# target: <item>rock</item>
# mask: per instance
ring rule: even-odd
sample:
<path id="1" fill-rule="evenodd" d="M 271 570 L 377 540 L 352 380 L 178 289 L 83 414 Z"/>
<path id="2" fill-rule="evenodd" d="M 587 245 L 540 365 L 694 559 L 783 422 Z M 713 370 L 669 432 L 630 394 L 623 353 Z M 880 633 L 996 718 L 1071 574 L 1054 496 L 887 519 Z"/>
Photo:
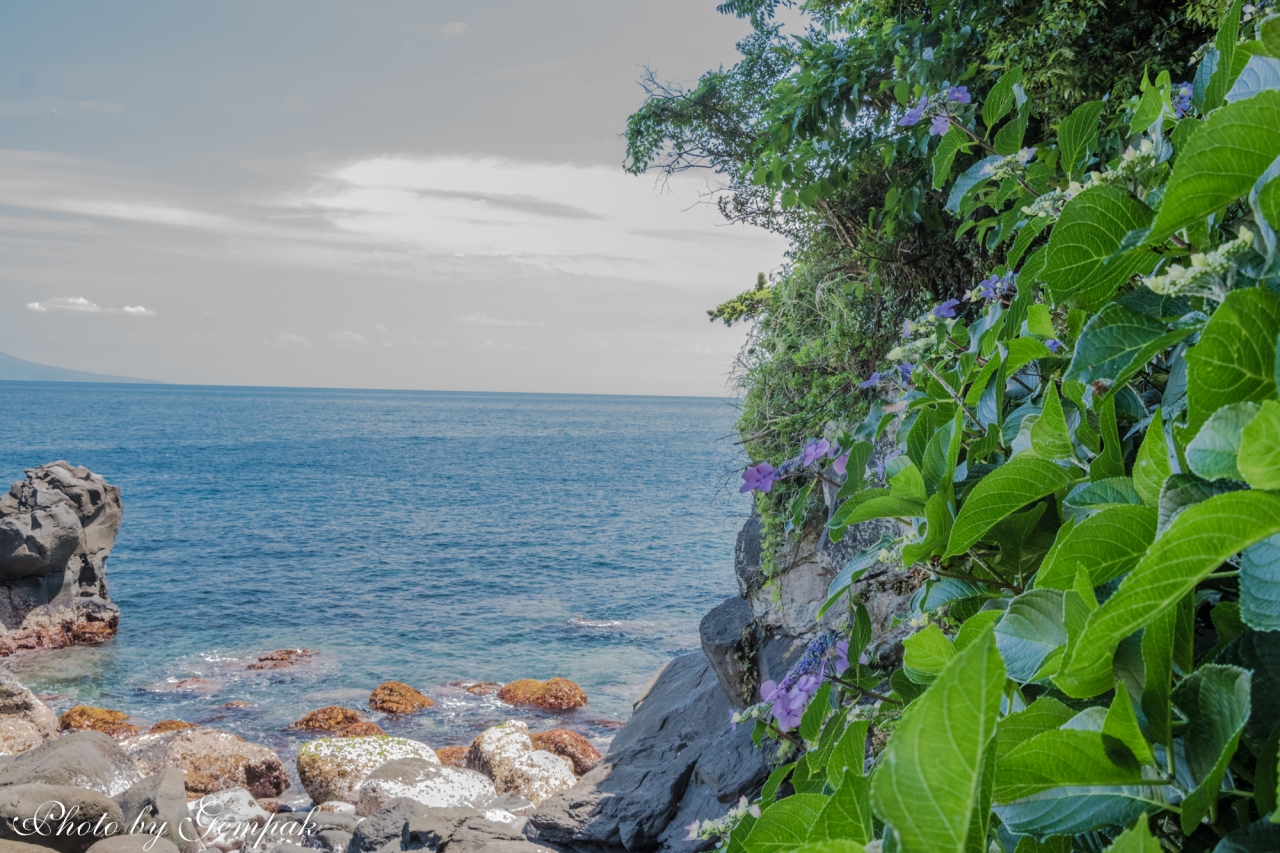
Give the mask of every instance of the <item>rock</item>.
<path id="1" fill-rule="evenodd" d="M 485 696 L 496 695 L 501 689 L 503 685 L 498 683 L 490 682 L 459 681 L 451 683 L 451 686 L 457 687 L 462 689 L 469 694 L 479 696 Z"/>
<path id="2" fill-rule="evenodd" d="M 50 848 L 12 840 L 0 839 L 0 853 L 49 853 Z"/>
<path id="3" fill-rule="evenodd" d="M 515 792 L 537 804 L 556 793 L 572 787 L 576 781 L 570 761 L 548 752 L 535 750 L 529 736 L 527 723 L 517 721 L 507 721 L 480 734 L 471 744 L 467 766 L 491 778 L 498 793 Z"/>
<path id="4" fill-rule="evenodd" d="M 121 522 L 122 508 L 118 490 L 87 470 L 61 461 L 26 470 L 26 479 L 15 483 L 0 504 L 0 656 L 34 648 L 57 648 L 78 643 L 99 643 L 111 638 L 118 628 L 119 610 L 107 597 L 106 562 Z"/>
<path id="5" fill-rule="evenodd" d="M 167 768 L 141 780 L 124 792 L 113 798 L 122 811 L 126 832 L 146 832 L 148 837 L 159 835 L 185 851 L 196 851 L 200 846 L 196 839 L 197 834 L 189 818 L 183 771 L 173 768 Z"/>
<path id="6" fill-rule="evenodd" d="M 327 812 L 346 815 L 355 815 L 355 804 L 334 800 L 321 803 L 317 808 L 321 812 Z"/>
<path id="7" fill-rule="evenodd" d="M 545 732 L 531 733 L 530 739 L 535 750 L 547 751 L 569 760 L 575 775 L 582 776 L 602 757 L 600 753 L 583 735 L 564 729 L 555 729 Z"/>
<path id="8" fill-rule="evenodd" d="M 702 649 L 716 674 L 723 692 L 735 708 L 742 709 L 755 702 L 752 672 L 757 643 L 751 606 L 744 598 L 736 597 L 727 600 L 706 614 L 701 621 L 699 631 Z"/>
<path id="9" fill-rule="evenodd" d="M 222 705 L 223 708 L 232 709 L 238 709 L 250 707 L 250 703 L 242 700 L 235 700 L 227 702 Z"/>
<path id="10" fill-rule="evenodd" d="M 371 710 L 396 715 L 404 715 L 411 714 L 434 705 L 434 701 L 414 688 L 402 682 L 390 681 L 382 684 L 375 688 L 370 697 L 369 706 Z"/>
<path id="11" fill-rule="evenodd" d="M 344 727 L 337 731 L 336 736 L 345 738 L 387 735 L 385 731 L 375 723 L 365 721 L 355 723 Z"/>
<path id="12" fill-rule="evenodd" d="M 8 671 L 0 670 L 0 715 L 3 719 L 27 723 L 38 733 L 43 742 L 52 739 L 59 734 L 59 718 L 50 708 Z"/>
<path id="13" fill-rule="evenodd" d="M 247 665 L 246 670 L 272 670 L 286 668 L 307 661 L 316 654 L 313 650 L 303 649 L 280 649 L 261 656 L 254 662 Z"/>
<path id="14" fill-rule="evenodd" d="M 588 700 L 586 693 L 575 683 L 563 678 L 553 678 L 544 682 L 533 679 L 524 679 L 506 684 L 498 692 L 499 700 L 511 705 L 536 707 L 552 711 L 566 711 L 576 709 L 586 704 Z"/>
<path id="15" fill-rule="evenodd" d="M 353 833 L 336 829 L 323 829 L 317 831 L 312 837 L 311 844 L 313 848 L 328 851 L 332 853 L 346 853 L 353 837 Z"/>
<path id="16" fill-rule="evenodd" d="M 125 834 L 103 839 L 94 843 L 88 850 L 92 853 L 178 853 L 179 848 L 169 838 L 163 837 L 158 838 L 149 834 L 140 833 L 136 834 Z"/>
<path id="17" fill-rule="evenodd" d="M 485 776 L 472 770 L 447 767 L 419 758 L 405 758 L 388 762 L 375 769 L 363 782 L 357 792 L 356 814 L 360 816 L 371 815 L 396 798 L 407 798 L 431 807 L 442 808 L 479 805 L 495 798 L 496 792 L 493 782 Z"/>
<path id="18" fill-rule="evenodd" d="M 34 748 L 44 743 L 45 739 L 37 726 L 32 723 L 17 717 L 0 717 L 0 754 L 8 755 L 20 753 Z"/>
<path id="19" fill-rule="evenodd" d="M 271 837 L 275 839 L 286 841 L 305 847 L 319 847 L 324 850 L 338 847 L 345 850 L 358 823 L 353 814 L 338 814 L 317 810 L 301 810 L 273 816 Z M 342 804 L 352 809 L 350 804 Z"/>
<path id="20" fill-rule="evenodd" d="M 452 746 L 435 749 L 435 752 L 442 765 L 463 768 L 467 767 L 467 760 L 469 753 L 469 747 L 465 746 Z"/>
<path id="21" fill-rule="evenodd" d="M 360 714 L 356 711 L 338 706 L 328 706 L 307 714 L 301 719 L 291 724 L 290 728 L 295 729 L 327 731 L 338 731 L 346 727 L 362 721 Z"/>
<path id="22" fill-rule="evenodd" d="M 122 811 L 113 801 L 99 792 L 76 787 L 40 784 L 19 784 L 0 789 L 0 838 L 27 843 L 38 841 L 40 846 L 66 853 L 82 853 L 99 840 L 124 831 Z M 67 826 L 59 826 L 66 820 Z"/>
<path id="23" fill-rule="evenodd" d="M 500 795 L 478 807 L 485 813 L 499 810 L 520 818 L 527 818 L 535 812 L 536 806 L 526 798 L 512 792 L 508 792 Z"/>
<path id="24" fill-rule="evenodd" d="M 125 722 L 130 716 L 124 712 L 83 705 L 78 705 L 68 710 L 60 717 L 60 731 L 87 730 L 99 731 L 118 740 L 135 736 L 139 731 L 137 727 Z"/>
<path id="25" fill-rule="evenodd" d="M 387 736 L 352 738 L 323 738 L 305 743 L 298 752 L 297 767 L 299 778 L 308 795 L 317 803 L 333 800 L 355 803 L 358 798 L 356 792 L 369 774 L 385 763 L 403 758 L 418 757 L 432 763 L 440 762 L 433 750 L 425 744 L 407 739 Z"/>
<path id="26" fill-rule="evenodd" d="M 0 758 L 0 786 L 38 784 L 86 788 L 113 798 L 142 779 L 138 769 L 117 742 L 98 731 L 74 732 L 17 755 Z"/>
<path id="27" fill-rule="evenodd" d="M 246 838 L 253 829 L 265 826 L 271 816 L 259 806 L 250 792 L 242 788 L 232 788 L 203 796 L 188 803 L 189 816 L 194 823 L 200 844 L 207 848 L 216 846 L 225 849 L 250 846 L 252 837 Z"/>
<path id="28" fill-rule="evenodd" d="M 278 756 L 266 747 L 248 743 L 233 734 L 205 727 L 198 727 L 138 736 L 121 744 L 143 773 L 148 775 L 170 767 L 185 771 L 187 791 L 194 794 L 208 794 L 239 787 L 245 788 L 256 797 L 276 797 L 290 786 L 288 774 Z"/>
<path id="29" fill-rule="evenodd" d="M 372 853 L 393 842 L 400 843 L 404 840 L 404 835 L 409 819 L 426 810 L 426 806 L 406 798 L 401 798 L 392 801 L 360 823 L 355 830 L 348 849 L 349 853 Z"/>
<path id="30" fill-rule="evenodd" d="M 733 733 L 728 724 L 731 708 L 705 655 L 693 652 L 669 662 L 637 703 L 632 718 L 614 739 L 603 759 L 571 788 L 542 802 L 530 820 L 539 840 L 574 847 L 593 845 L 631 850 L 692 851 L 699 843 L 683 842 L 683 823 L 721 817 L 742 796 L 755 796 L 769 771 L 764 752 L 753 748 L 750 728 L 742 725 Z"/>
<path id="31" fill-rule="evenodd" d="M 196 725 L 180 720 L 172 719 L 158 722 L 151 727 L 147 733 L 150 734 L 196 728 Z"/>
<path id="32" fill-rule="evenodd" d="M 403 849 L 426 849 L 452 853 L 534 853 L 538 851 L 552 852 L 548 848 L 532 843 L 515 827 L 509 823 L 490 820 L 479 810 L 472 808 L 450 808 L 446 809 L 428 809 L 409 818 L 404 830 Z"/>
<path id="33" fill-rule="evenodd" d="M 761 516 L 754 509 L 738 534 L 735 546 L 734 563 L 735 573 L 742 598 L 748 599 L 761 589 L 767 580 L 764 573 L 762 544 L 763 534 L 763 522 Z"/>

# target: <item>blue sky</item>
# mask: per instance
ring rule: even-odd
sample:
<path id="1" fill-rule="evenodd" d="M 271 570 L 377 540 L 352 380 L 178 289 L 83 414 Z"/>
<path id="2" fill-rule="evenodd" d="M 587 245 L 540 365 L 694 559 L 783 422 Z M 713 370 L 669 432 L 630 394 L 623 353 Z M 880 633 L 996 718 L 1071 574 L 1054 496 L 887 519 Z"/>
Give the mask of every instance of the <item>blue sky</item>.
<path id="1" fill-rule="evenodd" d="M 744 332 L 709 324 L 703 312 L 779 265 L 785 245 L 769 234 L 723 225 L 705 201 L 712 176 L 699 174 L 663 187 L 621 172 L 624 118 L 640 103 L 639 66 L 653 65 L 662 77 L 690 82 L 706 69 L 732 61 L 744 23 L 715 14 L 713 0 L 537 2 L 387 2 L 51 3 L 9 1 L 0 10 L 0 349 L 23 358 L 67 367 L 177 382 L 618 393 L 720 394 Z"/>

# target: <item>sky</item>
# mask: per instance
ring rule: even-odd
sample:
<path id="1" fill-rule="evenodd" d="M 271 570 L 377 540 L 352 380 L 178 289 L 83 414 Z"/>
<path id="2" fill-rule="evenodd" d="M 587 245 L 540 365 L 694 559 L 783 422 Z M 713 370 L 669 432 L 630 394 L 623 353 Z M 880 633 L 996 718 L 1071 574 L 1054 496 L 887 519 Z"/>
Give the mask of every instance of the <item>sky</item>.
<path id="1" fill-rule="evenodd" d="M 723 222 L 707 199 L 717 179 L 702 172 L 665 183 L 623 172 L 625 118 L 643 101 L 637 80 L 647 64 L 662 78 L 692 84 L 705 70 L 733 63 L 746 23 L 715 13 L 715 0 L 273 1 L 60 3 L 8 0 L 0 6 L 0 351 L 55 366 L 179 383 L 724 396 L 745 329 L 709 323 L 705 312 L 780 266 L 786 246 L 780 237 Z"/>

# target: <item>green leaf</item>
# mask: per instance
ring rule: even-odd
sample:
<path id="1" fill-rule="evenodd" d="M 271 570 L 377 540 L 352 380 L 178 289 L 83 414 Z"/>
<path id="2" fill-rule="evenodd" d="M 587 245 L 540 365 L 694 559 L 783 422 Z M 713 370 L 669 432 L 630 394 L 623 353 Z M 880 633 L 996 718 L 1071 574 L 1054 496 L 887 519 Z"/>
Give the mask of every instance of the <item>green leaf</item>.
<path id="1" fill-rule="evenodd" d="M 881 755 L 881 761 L 872 777 L 872 801 L 875 814 L 895 828 L 903 853 L 964 853 L 977 806 L 982 801 L 984 777 L 989 761 L 1005 679 L 1004 666 L 990 632 L 956 656 L 932 687 L 904 711 Z"/>
<path id="2" fill-rule="evenodd" d="M 982 119 L 988 130 L 994 127 L 1014 106 L 1015 99 L 1014 86 L 1022 81 L 1022 68 L 1013 68 L 1002 75 L 988 93 L 982 108 Z"/>
<path id="3" fill-rule="evenodd" d="M 1164 429 L 1161 409 L 1157 408 L 1148 427 L 1133 466 L 1133 484 L 1144 502 L 1150 507 L 1157 507 L 1164 482 L 1172 473 Z"/>
<path id="4" fill-rule="evenodd" d="M 844 784 L 846 775 L 864 776 L 864 767 L 866 755 L 866 741 L 870 723 L 866 720 L 857 720 L 847 726 L 833 750 L 827 764 L 827 777 L 838 788 Z"/>
<path id="5" fill-rule="evenodd" d="M 832 712 L 830 701 L 831 685 L 829 681 L 820 686 L 817 692 L 803 713 L 799 730 L 800 737 L 807 742 L 816 742 L 828 715 Z"/>
<path id="6" fill-rule="evenodd" d="M 1129 571 L 1136 565 L 1156 537 L 1157 514 L 1154 508 L 1146 506 L 1112 506 L 1086 518 L 1068 534 L 1042 566 L 1035 579 L 1035 588 L 1064 590 L 1071 589 L 1078 571 L 1085 570 L 1092 586 L 1097 587 Z"/>
<path id="7" fill-rule="evenodd" d="M 1108 663 L 1120 641 L 1152 621 L 1160 612 L 1172 606 L 1226 560 L 1243 549 L 1280 532 L 1280 498 L 1262 492 L 1246 491 L 1218 495 L 1184 510 L 1121 583 L 1116 592 L 1089 617 L 1082 635 L 1068 647 L 1063 668 L 1054 683 L 1068 694 L 1082 699 L 1109 690 L 1112 685 Z"/>
<path id="8" fill-rule="evenodd" d="M 1041 836 L 1076 835 L 1131 822 L 1145 812 L 1155 811 L 1163 807 L 1152 788 L 1135 786 L 1074 786 L 1048 790 L 1008 805 L 999 806 L 994 810 L 1010 831 Z"/>
<path id="9" fill-rule="evenodd" d="M 1258 27 L 1260 43 L 1267 54 L 1274 57 L 1280 57 L 1280 15 L 1272 14 L 1261 22 Z"/>
<path id="10" fill-rule="evenodd" d="M 1098 143 L 1098 125 L 1104 106 L 1103 101 L 1092 101 L 1076 107 L 1069 116 L 1058 125 L 1058 145 L 1060 153 L 1060 162 L 1069 179 L 1078 178 L 1083 172 L 1083 161 L 1090 150 Z"/>
<path id="11" fill-rule="evenodd" d="M 855 841 L 847 840 L 830 840 L 824 841 L 807 843 L 798 847 L 794 848 L 794 853 L 865 853 L 864 847 Z"/>
<path id="12" fill-rule="evenodd" d="M 1030 453 L 1020 453 L 987 476 L 970 492 L 953 526 L 946 557 L 964 553 L 971 547 L 997 522 L 1029 503 L 1065 487 L 1071 482 L 1073 475 L 1060 466 Z"/>
<path id="13" fill-rule="evenodd" d="M 1206 665 L 1182 680 L 1174 691 L 1173 702 L 1188 720 L 1185 746 L 1187 763 L 1196 787 L 1183 801 L 1181 807 L 1181 822 L 1184 832 L 1190 833 L 1214 806 L 1228 763 L 1235 752 L 1249 713 L 1251 698 L 1251 678 L 1249 672 L 1232 666 Z"/>
<path id="14" fill-rule="evenodd" d="M 1131 136 L 1143 133 L 1150 129 L 1157 121 L 1161 121 L 1167 110 L 1167 98 L 1159 86 L 1149 85 L 1142 94 L 1138 105 L 1131 118 L 1128 131 Z"/>
<path id="15" fill-rule="evenodd" d="M 998 729 L 997 750 L 997 767 L 1002 759 L 1018 745 L 1041 733 L 1058 728 L 1074 717 L 1076 712 L 1058 700 L 1051 697 L 1042 697 L 1020 712 L 1011 714 L 1000 721 Z"/>
<path id="16" fill-rule="evenodd" d="M 1204 479 L 1212 481 L 1222 479 L 1241 480 L 1242 476 L 1237 466 L 1237 457 L 1240 451 L 1243 428 L 1259 413 L 1259 404 L 1247 402 L 1225 405 L 1210 416 L 1186 448 L 1185 453 L 1188 464 L 1194 473 Z"/>
<path id="17" fill-rule="evenodd" d="M 1193 134 L 1179 154 L 1174 171 L 1166 187 L 1162 206 L 1146 241 L 1151 244 L 1162 242 L 1180 229 L 1196 223 L 1246 194 L 1275 158 L 1280 148 L 1280 91 L 1267 91 L 1212 111 L 1202 128 Z"/>
<path id="18" fill-rule="evenodd" d="M 1231 832 L 1213 849 L 1213 853 L 1269 853 L 1280 848 L 1280 828 L 1264 817 L 1259 820 Z"/>
<path id="19" fill-rule="evenodd" d="M 1064 596 L 1060 590 L 1034 589 L 1015 597 L 995 628 L 996 644 L 1004 661 L 1009 678 L 1024 684 L 1032 680 L 1050 653 L 1067 642 L 1068 638 L 1064 620 Z"/>
<path id="20" fill-rule="evenodd" d="M 1234 61 L 1239 34 L 1242 6 L 1241 0 L 1234 0 L 1225 13 L 1214 41 L 1217 58 L 1216 68 L 1206 88 L 1202 110 L 1206 112 L 1219 108 L 1232 81 Z"/>
<path id="21" fill-rule="evenodd" d="M 1260 412 L 1245 426 L 1241 434 L 1241 443 L 1237 466 L 1241 475 L 1254 489 L 1273 490 L 1280 489 L 1280 403 L 1273 400 L 1266 400 L 1261 403 Z"/>
<path id="22" fill-rule="evenodd" d="M 1051 338 L 1055 336 L 1056 332 L 1053 326 L 1049 306 L 1039 303 L 1029 305 L 1026 323 L 1029 332 L 1038 337 Z"/>
<path id="23" fill-rule="evenodd" d="M 1230 91 L 1226 94 L 1226 101 L 1230 103 L 1248 98 L 1264 91 L 1280 89 L 1280 60 L 1271 57 L 1255 55 L 1249 57 L 1247 64 L 1238 76 Z"/>
<path id="24" fill-rule="evenodd" d="M 1155 319 L 1118 303 L 1110 303 L 1088 321 L 1077 341 L 1071 362 L 1064 374 L 1064 380 L 1077 380 L 1086 384 L 1101 383 L 1104 390 L 1122 387 L 1157 354 L 1172 346 L 1192 332 L 1189 328 L 1170 331 L 1166 325 Z"/>
<path id="25" fill-rule="evenodd" d="M 1243 737 L 1251 750 L 1257 753 L 1263 748 L 1271 733 L 1280 723 L 1280 632 L 1264 632 L 1247 630 L 1218 655 L 1216 663 L 1240 667 L 1252 673 L 1251 690 L 1251 708 Z"/>
<path id="26" fill-rule="evenodd" d="M 1113 477 L 1079 484 L 1072 489 L 1063 502 L 1066 507 L 1073 509 L 1097 509 L 1113 506 L 1135 505 L 1140 506 L 1143 502 L 1131 479 L 1127 477 Z"/>
<path id="27" fill-rule="evenodd" d="M 1243 550 L 1240 566 L 1240 614 L 1245 624 L 1258 631 L 1280 631 L 1280 537 L 1271 537 Z"/>
<path id="28" fill-rule="evenodd" d="M 1175 474 L 1168 479 L 1162 489 L 1158 511 L 1157 536 L 1161 535 L 1184 510 L 1213 496 L 1239 490 L 1244 485 L 1230 481 L 1205 481 L 1192 474 Z"/>
<path id="29" fill-rule="evenodd" d="M 817 794 L 795 794 L 765 808 L 746 839 L 746 849 L 754 853 L 789 853 L 807 840 L 811 827 L 828 803 L 829 797 Z"/>
<path id="30" fill-rule="evenodd" d="M 1156 759 L 1151 747 L 1142 732 L 1127 689 L 1117 689 L 1115 697 L 1104 721 L 1102 730 L 1104 746 L 1114 762 L 1120 765 L 1131 757 L 1144 765 L 1153 765 Z M 1120 751 L 1120 747 L 1128 751 L 1127 757 Z M 1112 745 L 1112 739 L 1120 746 Z"/>
<path id="31" fill-rule="evenodd" d="M 1109 757 L 1102 732 L 1071 729 L 1056 729 L 1037 735 L 1015 748 L 997 764 L 994 798 L 997 803 L 1006 804 L 1046 791 L 1064 787 L 1141 785 L 1144 781 L 1140 768 L 1136 763 L 1126 767 L 1116 765 Z"/>
<path id="32" fill-rule="evenodd" d="M 1046 384 L 1042 400 L 1042 412 L 1031 428 L 1031 442 L 1033 451 L 1042 458 L 1053 461 L 1070 459 L 1074 457 L 1074 447 L 1057 390 L 1053 382 L 1049 380 Z"/>
<path id="33" fill-rule="evenodd" d="M 927 492 L 932 495 L 953 482 L 963 431 L 963 413 L 957 411 L 955 419 L 945 423 L 936 430 L 927 445 L 923 457 L 922 472 Z"/>
<path id="34" fill-rule="evenodd" d="M 1144 247 L 1120 252 L 1128 232 L 1146 228 L 1151 223 L 1154 213 L 1124 189 L 1115 185 L 1099 185 L 1088 188 L 1068 202 L 1051 234 L 1044 280 L 1055 303 L 1074 305 L 1087 310 L 1096 310 L 1104 305 L 1122 284 L 1136 274 L 1146 274 L 1154 269 L 1160 257 Z"/>
<path id="35" fill-rule="evenodd" d="M 1168 749 L 1172 745 L 1171 688 L 1174 659 L 1175 632 L 1177 627 L 1177 607 L 1164 610 L 1144 630 L 1141 642 L 1144 676 L 1144 686 L 1141 704 L 1153 738 Z"/>
<path id="36" fill-rule="evenodd" d="M 860 774 L 847 774 L 817 818 L 808 837 L 809 843 L 836 840 L 849 840 L 862 844 L 870 842 L 873 836 L 873 820 L 870 803 L 870 781 Z"/>
<path id="37" fill-rule="evenodd" d="M 949 180 L 953 164 L 956 157 L 962 151 L 967 152 L 974 144 L 962 130 L 952 127 L 940 140 L 932 161 L 933 169 L 933 188 L 940 191 Z"/>
<path id="38" fill-rule="evenodd" d="M 1162 853 L 1162 848 L 1158 840 L 1153 837 L 1150 832 L 1146 815 L 1144 814 L 1138 820 L 1136 824 L 1119 835 L 1111 846 L 1107 848 L 1106 853 Z"/>
<path id="39" fill-rule="evenodd" d="M 1277 336 L 1280 332 L 1280 298 L 1267 290 L 1256 287 L 1232 291 L 1215 312 L 1201 335 L 1199 343 L 1188 351 L 1188 430 L 1197 432 L 1210 415 L 1227 403 L 1258 402 L 1276 396 L 1275 364 Z"/>
<path id="40" fill-rule="evenodd" d="M 924 628 L 906 639 L 903 644 L 904 648 L 903 668 L 909 678 L 916 683 L 927 684 L 933 682 L 956 656 L 956 651 L 951 642 L 936 624 L 931 623 Z"/>

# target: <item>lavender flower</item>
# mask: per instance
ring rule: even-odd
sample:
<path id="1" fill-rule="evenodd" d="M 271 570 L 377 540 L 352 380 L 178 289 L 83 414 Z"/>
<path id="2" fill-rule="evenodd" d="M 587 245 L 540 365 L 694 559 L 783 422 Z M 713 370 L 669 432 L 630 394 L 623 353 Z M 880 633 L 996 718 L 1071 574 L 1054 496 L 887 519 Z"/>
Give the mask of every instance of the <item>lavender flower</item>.
<path id="1" fill-rule="evenodd" d="M 1019 150 L 1016 155 L 1017 161 L 1024 166 L 1031 162 L 1031 160 L 1035 158 L 1037 149 L 1032 147 L 1026 147 Z"/>
<path id="2" fill-rule="evenodd" d="M 1051 339 L 1045 340 L 1046 346 L 1052 351 L 1050 352 L 1058 353 L 1064 350 L 1064 344 L 1056 339 Z"/>
<path id="3" fill-rule="evenodd" d="M 914 365 L 909 362 L 903 362 L 897 366 L 901 379 L 904 384 L 911 382 L 914 369 Z"/>
<path id="4" fill-rule="evenodd" d="M 835 459 L 831 466 L 831 470 L 835 472 L 838 476 L 846 476 L 847 472 L 847 466 L 850 454 L 846 451 Z"/>
<path id="5" fill-rule="evenodd" d="M 921 95 L 916 107 L 908 110 L 901 119 L 897 122 L 898 126 L 905 127 L 914 126 L 921 120 L 928 105 L 928 99 L 926 95 Z"/>
<path id="6" fill-rule="evenodd" d="M 877 371 L 872 374 L 868 379 L 860 383 L 858 387 L 862 389 L 868 389 L 878 384 L 881 379 L 881 374 Z"/>
<path id="7" fill-rule="evenodd" d="M 849 667 L 848 655 L 849 645 L 848 640 L 842 639 L 836 643 L 835 648 L 834 671 L 837 676 L 842 675 Z"/>
<path id="8" fill-rule="evenodd" d="M 938 136 L 946 134 L 950 127 L 949 117 L 944 112 L 933 116 L 930 127 L 930 136 Z"/>
<path id="9" fill-rule="evenodd" d="M 744 483 L 740 489 L 740 493 L 756 491 L 766 494 L 770 492 L 779 473 L 768 462 L 762 462 L 745 470 L 742 475 Z"/>
<path id="10" fill-rule="evenodd" d="M 1174 96 L 1172 99 L 1172 104 L 1175 114 L 1178 118 L 1182 118 L 1186 116 L 1190 110 L 1192 105 L 1192 99 L 1194 92 L 1194 85 L 1189 82 L 1184 82 L 1176 85 L 1174 88 Z"/>
<path id="11" fill-rule="evenodd" d="M 947 92 L 947 99 L 956 103 L 966 104 L 971 102 L 972 98 L 968 91 L 967 86 L 951 87 Z"/>
<path id="12" fill-rule="evenodd" d="M 952 318 L 956 317 L 956 308 L 960 304 L 958 299 L 950 299 L 932 308 L 932 315 L 938 318 Z"/>
<path id="13" fill-rule="evenodd" d="M 808 443 L 804 448 L 801 457 L 801 467 L 808 467 L 826 455 L 830 448 L 830 443 L 826 438 Z"/>

